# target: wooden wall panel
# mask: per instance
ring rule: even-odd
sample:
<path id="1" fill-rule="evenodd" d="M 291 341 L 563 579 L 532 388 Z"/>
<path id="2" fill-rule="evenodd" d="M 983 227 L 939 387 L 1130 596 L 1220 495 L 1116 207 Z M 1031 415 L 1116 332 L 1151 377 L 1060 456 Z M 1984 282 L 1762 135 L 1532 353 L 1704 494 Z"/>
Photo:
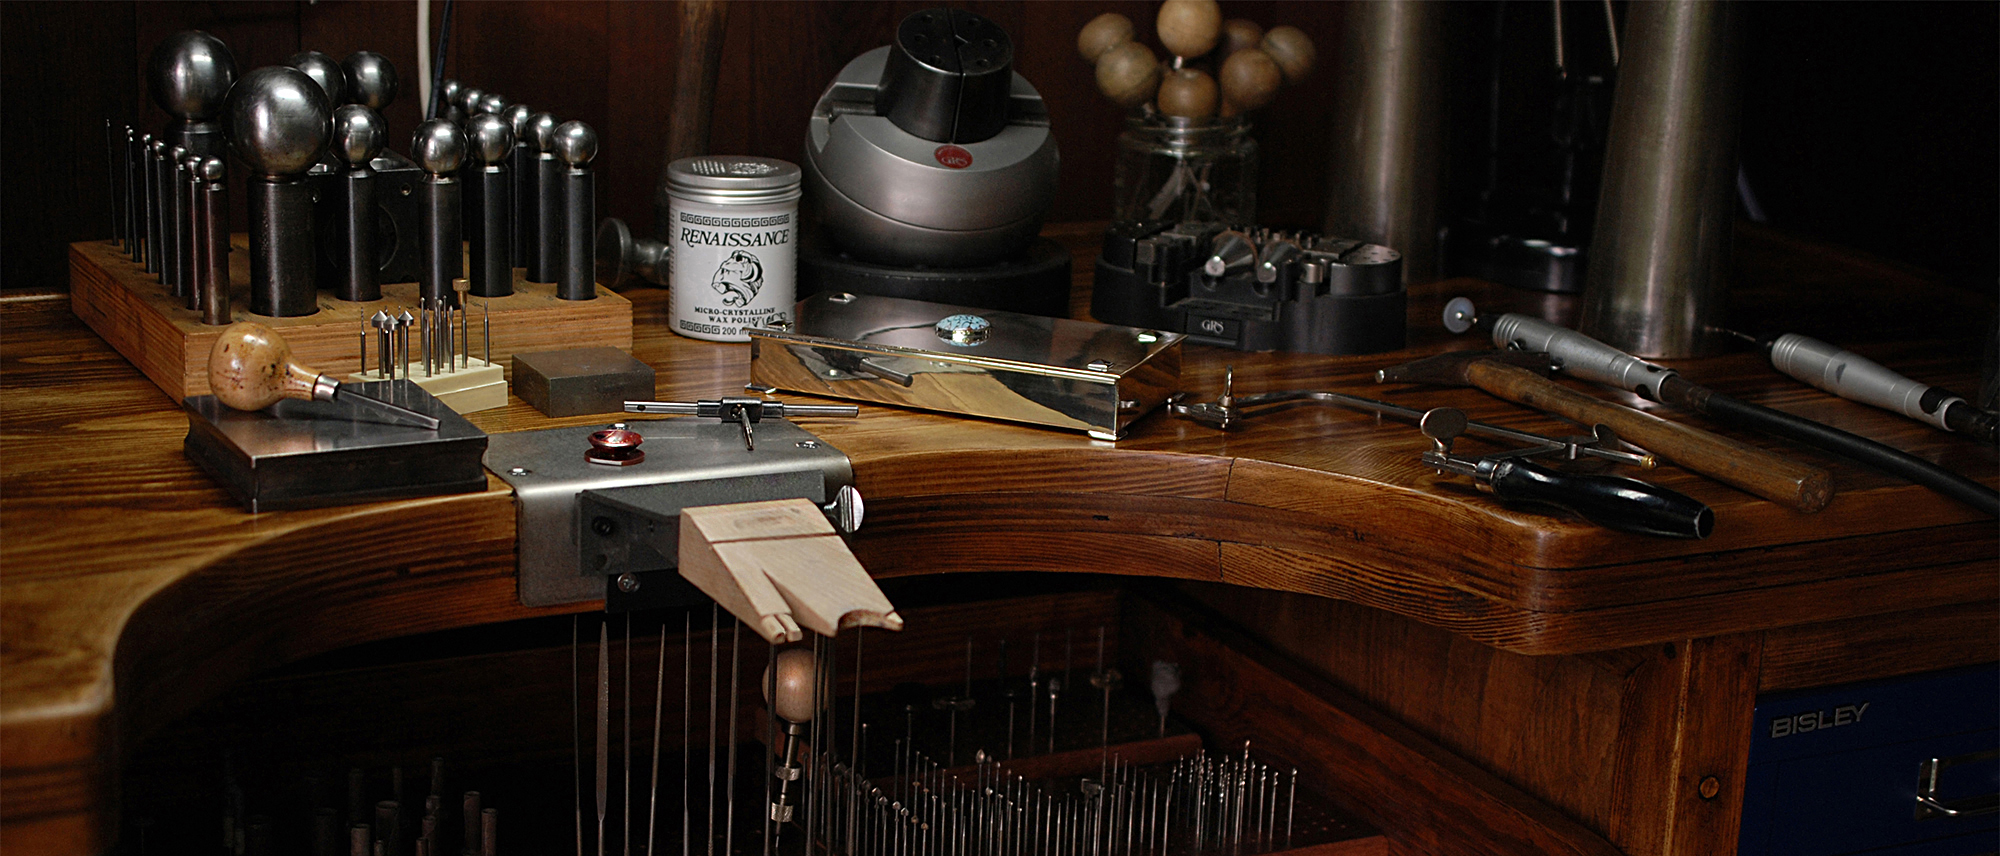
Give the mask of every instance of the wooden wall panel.
<path id="1" fill-rule="evenodd" d="M 5 3 L 7 121 L 11 139 L 48 140 L 54 169 L 7 171 L 0 197 L 39 203 L 8 209 L 4 288 L 66 288 L 65 244 L 109 235 L 102 123 L 105 117 L 157 129 L 169 119 L 146 95 L 144 61 L 161 38 L 181 29 L 206 29 L 229 44 L 241 71 L 282 62 L 300 50 L 318 49 L 338 59 L 363 48 L 383 53 L 397 66 L 401 91 L 386 113 L 390 148 L 403 151 L 421 117 L 413 0 L 213 3 L 174 2 L 71 4 Z M 600 136 L 598 215 L 622 217 L 643 233 L 651 228 L 653 190 L 665 142 L 678 40 L 679 4 L 626 0 L 455 3 L 444 75 L 595 127 Z M 810 107 L 847 60 L 889 41 L 900 18 L 935 1 L 739 2 L 731 10 L 716 93 L 712 150 L 799 161 Z M 1093 16 L 1113 9 L 1134 18 L 1139 37 L 1153 46 L 1154 1 L 1125 0 L 1085 3 L 978 0 L 957 4 L 997 20 L 1016 40 L 1016 68 L 1043 92 L 1063 157 L 1051 223 L 1108 219 L 1111 165 L 1123 116 L 1096 92 L 1092 70 L 1074 51 L 1075 33 Z M 1264 222 L 1315 227 L 1320 219 L 1330 83 L 1321 72 L 1303 85 L 1286 89 L 1256 118 L 1263 165 L 1260 196 Z M 1331 43 L 1332 3 L 1224 2 L 1225 15 L 1301 26 L 1323 46 Z M 443 29 L 443 2 L 431 3 L 433 38 Z M 237 229 L 244 226 L 242 193 L 233 200 Z"/>

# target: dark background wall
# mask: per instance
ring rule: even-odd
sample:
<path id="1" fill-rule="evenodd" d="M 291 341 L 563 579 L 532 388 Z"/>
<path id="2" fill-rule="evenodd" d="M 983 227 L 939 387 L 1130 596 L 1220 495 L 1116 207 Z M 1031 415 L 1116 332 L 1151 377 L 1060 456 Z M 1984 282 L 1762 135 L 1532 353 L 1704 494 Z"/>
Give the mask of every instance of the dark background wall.
<path id="1" fill-rule="evenodd" d="M 1979 288 L 1994 288 L 2000 239 L 1999 3 L 1746 3 L 1746 75 L 1742 157 L 1773 223 L 1951 274 Z M 318 49 L 338 58 L 362 48 L 388 55 L 403 77 L 402 93 L 387 111 L 392 146 L 403 150 L 418 120 L 413 2 L 46 2 L 0 2 L 0 141 L 13 160 L 0 173 L 0 288 L 65 288 L 67 242 L 110 235 L 103 120 L 157 127 L 168 118 L 146 96 L 143 61 L 159 38 L 181 28 L 205 29 L 230 44 L 241 70 L 279 63 L 298 50 Z M 647 227 L 672 87 L 679 6 L 671 2 L 466 2 L 455 5 L 445 75 L 596 127 L 601 136 L 599 212 Z M 798 159 L 809 108 L 841 64 L 889 40 L 895 21 L 930 2 L 745 2 L 732 7 L 716 99 L 712 150 Z M 1121 116 L 1095 92 L 1090 70 L 1076 55 L 1073 36 L 1083 23 L 1106 9 L 1127 13 L 1151 46 L 1154 3 L 981 1 L 962 4 L 1001 23 L 1016 41 L 1017 69 L 1043 91 L 1062 150 L 1064 175 L 1051 221 L 1108 218 L 1112 156 Z M 1339 9 L 1329 3 L 1224 1 L 1225 15 L 1304 28 L 1322 48 L 1321 71 L 1303 85 L 1286 90 L 1256 117 L 1262 156 L 1260 219 L 1269 224 L 1317 227 L 1324 217 L 1325 147 L 1332 124 L 1325 52 L 1335 43 Z M 1476 4 L 1457 13 L 1467 20 L 1447 57 L 1455 87 L 1482 86 Z M 442 2 L 432 3 L 433 33 L 441 29 Z"/>

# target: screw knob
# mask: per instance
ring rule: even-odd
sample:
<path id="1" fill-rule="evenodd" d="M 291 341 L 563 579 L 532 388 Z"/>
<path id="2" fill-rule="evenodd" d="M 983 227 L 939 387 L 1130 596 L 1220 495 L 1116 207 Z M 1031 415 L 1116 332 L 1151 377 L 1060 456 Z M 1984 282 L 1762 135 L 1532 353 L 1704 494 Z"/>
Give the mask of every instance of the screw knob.
<path id="1" fill-rule="evenodd" d="M 236 66 L 232 53 L 222 41 L 203 31 L 189 30 L 176 33 L 161 41 L 150 56 L 148 64 L 148 81 L 153 98 L 163 110 L 183 120 L 198 121 L 214 118 L 221 113 L 227 96 L 236 79 Z"/>

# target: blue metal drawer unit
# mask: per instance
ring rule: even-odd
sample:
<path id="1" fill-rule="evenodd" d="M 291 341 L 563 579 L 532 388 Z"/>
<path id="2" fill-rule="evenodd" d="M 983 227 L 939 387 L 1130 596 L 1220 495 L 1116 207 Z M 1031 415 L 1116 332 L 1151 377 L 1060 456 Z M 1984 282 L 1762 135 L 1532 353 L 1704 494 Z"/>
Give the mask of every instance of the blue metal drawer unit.
<path id="1" fill-rule="evenodd" d="M 1831 856 L 1863 853 L 1884 856 L 1967 856 L 2000 852 L 2000 733 L 2000 666 L 1983 666 L 1880 681 L 1769 695 L 1758 699 L 1747 778 L 1739 856 Z"/>

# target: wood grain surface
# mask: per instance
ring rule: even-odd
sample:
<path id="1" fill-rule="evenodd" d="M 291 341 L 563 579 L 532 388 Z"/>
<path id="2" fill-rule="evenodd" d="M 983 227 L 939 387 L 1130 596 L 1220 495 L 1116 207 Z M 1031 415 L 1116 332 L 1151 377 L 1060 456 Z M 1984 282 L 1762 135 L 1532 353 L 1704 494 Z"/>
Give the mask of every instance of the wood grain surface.
<path id="1" fill-rule="evenodd" d="M 209 354 L 224 327 L 204 324 L 201 316 L 108 242 L 96 241 L 71 245 L 71 311 L 175 400 L 209 392 L 207 373 Z M 483 358 L 489 351 L 494 362 L 510 367 L 512 354 L 593 346 L 631 348 L 633 323 L 630 303 L 613 291 L 598 285 L 595 300 L 579 301 L 558 299 L 555 284 L 528 282 L 517 268 L 512 295 L 473 302 L 467 324 L 473 338 L 472 355 Z M 360 334 L 366 331 L 371 365 L 376 364 L 376 334 L 367 320 L 377 312 L 418 314 L 419 299 L 417 283 L 383 284 L 381 300 L 346 302 L 322 291 L 319 311 L 309 316 L 274 318 L 248 312 L 249 264 L 247 236 L 236 234 L 230 262 L 233 282 L 232 321 L 257 321 L 283 334 L 299 361 L 339 378 L 362 370 Z M 409 334 L 411 357 L 419 362 L 420 334 L 413 324 Z M 490 340 L 481 334 L 490 317 Z"/>
<path id="2" fill-rule="evenodd" d="M 1522 655 L 1596 651 L 1991 601 L 1997 549 L 1994 523 L 1947 499 L 1833 458 L 1709 424 L 1707 429 L 1829 470 L 1838 494 L 1820 513 L 1806 515 L 1669 466 L 1645 477 L 1709 503 L 1718 517 L 1714 536 L 1696 543 L 1610 533 L 1563 514 L 1508 507 L 1417 461 L 1429 441 L 1409 426 L 1332 408 L 1300 408 L 1262 417 L 1229 434 L 1155 413 L 1117 444 L 1066 432 L 870 406 L 856 419 L 800 422 L 849 456 L 872 513 L 854 551 L 878 577 L 994 570 L 1103 573 L 1216 581 L 1351 600 Z M 118 748 L 252 671 L 356 642 L 542 614 L 514 600 L 514 502 L 498 479 L 484 493 L 303 511 L 246 515 L 180 453 L 186 420 L 163 392 L 70 315 L 65 297 L 0 300 L 0 477 L 0 639 L 0 814 L 10 841 L 104 842 L 110 820 L 100 796 L 118 763 Z M 1993 296 L 1937 287 L 1921 274 L 1754 230 L 1739 240 L 1733 297 L 1738 327 L 1805 332 L 1840 344 L 1925 382 L 1965 391 L 1977 386 L 1973 358 Z M 1445 298 L 1468 293 L 1489 313 L 1549 299 L 1456 279 L 1412 292 L 1410 348 L 1355 358 L 1189 348 L 1181 386 L 1199 399 L 1218 393 L 1224 366 L 1235 365 L 1238 393 L 1303 387 L 1341 390 L 1419 407 L 1457 406 L 1478 420 L 1552 434 L 1580 428 L 1470 390 L 1373 385 L 1374 369 L 1478 342 L 1445 338 L 1435 321 Z M 1674 364 L 1704 386 L 1863 434 L 1994 485 L 1996 450 L 1791 382 L 1746 353 Z M 748 347 L 680 339 L 664 330 L 664 291 L 632 291 L 635 353 L 658 370 L 657 398 L 688 400 L 735 392 L 747 376 Z M 595 423 L 624 415 L 548 419 L 513 397 L 508 406 L 470 417 L 488 433 Z M 1083 304 L 1100 224 L 1050 228 L 1077 253 L 1075 305 Z M 1659 412 L 1635 397 L 1565 381 L 1580 392 Z"/>

